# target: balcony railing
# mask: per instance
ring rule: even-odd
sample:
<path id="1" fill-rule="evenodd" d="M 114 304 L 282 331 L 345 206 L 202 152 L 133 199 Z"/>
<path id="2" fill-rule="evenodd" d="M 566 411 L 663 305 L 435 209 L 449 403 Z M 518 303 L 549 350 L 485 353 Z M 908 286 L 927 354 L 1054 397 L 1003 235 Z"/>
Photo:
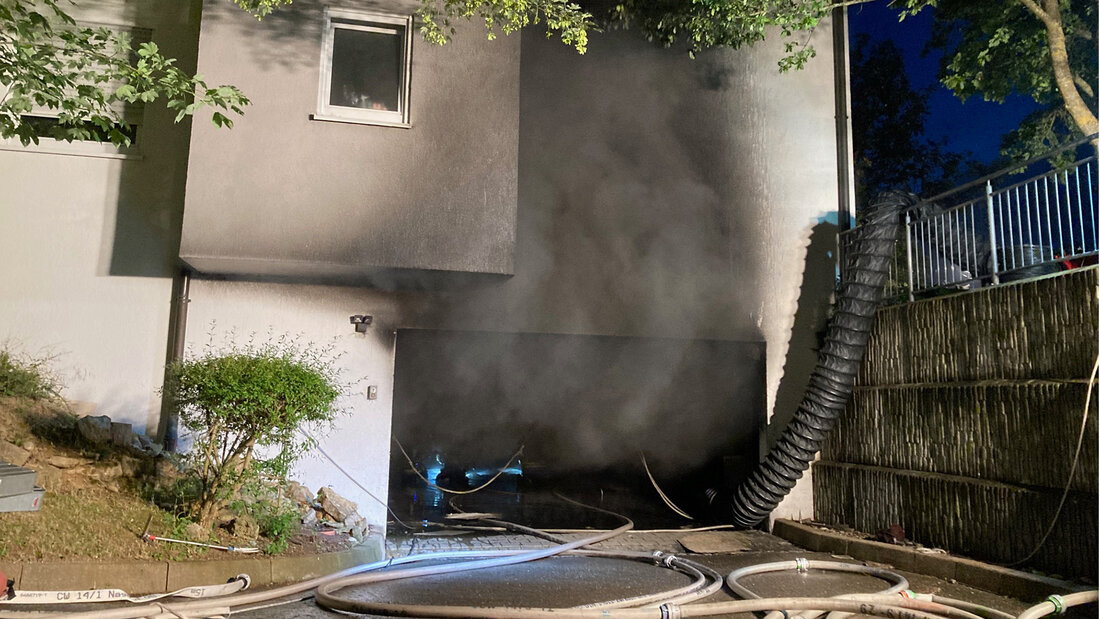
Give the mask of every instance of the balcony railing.
<path id="1" fill-rule="evenodd" d="M 906 212 L 904 233 L 899 241 L 886 292 L 887 301 L 906 302 L 945 291 L 968 290 L 1028 278 L 1095 263 L 1098 252 L 1097 211 L 1097 158 L 1094 154 L 1069 165 L 1016 182 L 1014 171 L 1051 158 L 1064 148 L 920 202 Z M 841 257 L 851 238 L 850 230 L 840 236 Z M 944 202 L 955 204 L 945 208 Z"/>

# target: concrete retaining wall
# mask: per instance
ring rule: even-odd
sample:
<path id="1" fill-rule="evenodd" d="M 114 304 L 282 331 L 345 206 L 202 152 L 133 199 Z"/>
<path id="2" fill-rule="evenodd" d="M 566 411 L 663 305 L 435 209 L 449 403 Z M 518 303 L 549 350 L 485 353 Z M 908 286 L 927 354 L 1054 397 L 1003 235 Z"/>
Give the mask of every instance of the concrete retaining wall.
<path id="1" fill-rule="evenodd" d="M 1097 356 L 1097 269 L 1089 268 L 1058 276 L 880 310 L 853 403 L 838 422 L 814 469 L 815 518 L 872 532 L 900 523 L 910 539 L 984 560 L 1009 563 L 1023 559 L 1036 547 L 1053 519 L 1069 475 L 1085 408 L 1088 377 Z M 1069 576 L 1097 576 L 1097 389 L 1094 385 L 1084 440 L 1067 499 L 1052 533 L 1028 566 Z"/>

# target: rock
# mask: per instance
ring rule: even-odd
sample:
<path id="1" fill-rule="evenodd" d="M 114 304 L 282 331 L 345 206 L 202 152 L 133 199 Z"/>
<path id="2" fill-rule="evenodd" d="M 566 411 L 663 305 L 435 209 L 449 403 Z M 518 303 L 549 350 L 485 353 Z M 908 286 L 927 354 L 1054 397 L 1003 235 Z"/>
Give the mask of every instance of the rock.
<path id="1" fill-rule="evenodd" d="M 90 487 L 92 483 L 88 476 L 82 471 L 75 469 L 61 470 L 61 476 L 62 486 L 69 490 L 77 490 Z"/>
<path id="2" fill-rule="evenodd" d="M 288 498 L 297 504 L 303 506 L 312 506 L 315 502 L 315 498 L 312 492 L 305 486 L 295 481 L 290 481 L 285 493 Z"/>
<path id="3" fill-rule="evenodd" d="M 226 529 L 230 534 L 240 536 L 249 539 L 255 539 L 259 534 L 259 525 L 254 519 L 246 515 L 240 515 L 233 518 L 227 523 L 219 526 Z"/>
<path id="4" fill-rule="evenodd" d="M 61 469 L 70 469 L 87 464 L 91 461 L 81 458 L 62 456 L 53 456 L 47 459 L 48 464 Z"/>
<path id="5" fill-rule="evenodd" d="M 123 466 L 118 463 L 105 466 L 98 466 L 93 468 L 88 474 L 88 476 L 102 482 L 113 482 L 124 476 L 125 472 Z"/>
<path id="6" fill-rule="evenodd" d="M 118 464 L 121 468 L 124 475 L 128 477 L 140 477 L 144 472 L 149 470 L 145 462 L 136 458 L 129 456 L 120 456 L 118 460 Z"/>
<path id="7" fill-rule="evenodd" d="M 191 523 L 186 527 L 185 532 L 186 536 L 192 541 L 205 541 L 209 536 L 209 532 L 197 523 Z"/>
<path id="8" fill-rule="evenodd" d="M 314 509 L 310 508 L 302 515 L 301 520 L 302 525 L 311 525 L 317 523 L 317 514 Z"/>
<path id="9" fill-rule="evenodd" d="M 163 453 L 163 448 L 160 444 L 156 443 L 146 436 L 141 434 L 133 434 L 129 445 L 133 450 L 150 457 L 156 457 Z"/>
<path id="10" fill-rule="evenodd" d="M 35 441 L 32 439 L 28 439 L 23 441 L 22 448 L 28 451 L 33 452 L 37 446 Z"/>
<path id="11" fill-rule="evenodd" d="M 356 540 L 356 543 L 360 543 L 364 540 L 366 536 L 365 532 L 363 528 L 358 526 L 354 526 L 350 532 L 350 536 Z"/>
<path id="12" fill-rule="evenodd" d="M 23 466 L 30 457 L 31 454 L 29 450 L 20 447 L 6 441 L 0 441 L 0 460 L 4 461 L 16 466 Z"/>
<path id="13" fill-rule="evenodd" d="M 330 487 L 325 487 L 318 491 L 317 497 L 324 512 L 337 522 L 342 522 L 346 520 L 354 514 L 357 514 L 357 504 L 339 495 Z"/>
<path id="14" fill-rule="evenodd" d="M 48 491 L 55 492 L 59 490 L 62 482 L 62 470 L 44 463 L 43 465 L 33 467 L 36 472 L 36 483 Z"/>
<path id="15" fill-rule="evenodd" d="M 117 422 L 111 422 L 110 430 L 111 440 L 111 444 L 121 447 L 125 447 L 129 446 L 133 435 L 132 424 Z"/>
<path id="16" fill-rule="evenodd" d="M 171 457 L 160 457 L 155 460 L 155 475 L 158 480 L 162 482 L 171 482 L 182 477 L 183 472 L 178 464 Z"/>
<path id="17" fill-rule="evenodd" d="M 87 416 L 79 418 L 76 422 L 76 428 L 78 433 L 84 440 L 93 445 L 104 445 L 111 442 L 111 421 L 108 416 L 103 415 L 99 416 Z"/>

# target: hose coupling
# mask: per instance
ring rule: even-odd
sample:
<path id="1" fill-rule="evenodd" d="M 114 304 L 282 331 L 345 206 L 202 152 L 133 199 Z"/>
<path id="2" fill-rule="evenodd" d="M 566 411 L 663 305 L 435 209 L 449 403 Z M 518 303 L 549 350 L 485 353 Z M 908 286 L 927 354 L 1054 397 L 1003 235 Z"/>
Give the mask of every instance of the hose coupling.
<path id="1" fill-rule="evenodd" d="M 672 568 L 674 563 L 678 560 L 677 556 L 673 554 L 664 552 L 659 550 L 652 551 L 652 556 L 655 562 L 656 563 L 665 567 Z"/>
<path id="2" fill-rule="evenodd" d="M 666 604 L 668 603 L 660 605 L 661 619 L 682 619 L 683 615 L 680 606 L 675 604 Z"/>
<path id="3" fill-rule="evenodd" d="M 806 573 L 809 568 L 808 559 L 804 558 L 797 558 L 794 560 L 795 564 L 795 568 L 798 573 Z"/>
<path id="4" fill-rule="evenodd" d="M 1051 595 L 1045 600 L 1054 606 L 1054 610 L 1051 614 L 1061 615 L 1065 613 L 1066 607 L 1064 599 L 1058 595 Z"/>
<path id="5" fill-rule="evenodd" d="M 918 593 L 908 589 L 898 592 L 898 595 L 904 598 L 925 601 L 933 601 L 933 595 L 929 594 L 924 594 Z"/>

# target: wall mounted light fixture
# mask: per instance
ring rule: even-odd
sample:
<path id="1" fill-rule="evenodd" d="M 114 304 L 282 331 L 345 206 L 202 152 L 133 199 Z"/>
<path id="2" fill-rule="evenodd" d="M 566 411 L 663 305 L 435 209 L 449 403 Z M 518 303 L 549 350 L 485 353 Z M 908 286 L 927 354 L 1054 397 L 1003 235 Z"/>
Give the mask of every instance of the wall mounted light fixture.
<path id="1" fill-rule="evenodd" d="M 373 317 L 370 315 L 352 315 L 349 319 L 351 324 L 354 325 L 355 331 L 358 333 L 365 333 L 373 321 Z"/>

